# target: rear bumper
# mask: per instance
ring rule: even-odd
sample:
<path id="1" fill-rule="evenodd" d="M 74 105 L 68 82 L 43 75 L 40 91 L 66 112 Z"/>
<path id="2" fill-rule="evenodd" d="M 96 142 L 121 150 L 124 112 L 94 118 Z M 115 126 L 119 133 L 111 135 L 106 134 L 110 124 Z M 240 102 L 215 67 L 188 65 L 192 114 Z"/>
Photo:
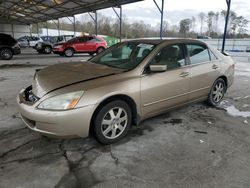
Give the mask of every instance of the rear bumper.
<path id="1" fill-rule="evenodd" d="M 63 111 L 41 110 L 36 108 L 35 105 L 24 104 L 20 98 L 21 94 L 17 95 L 17 101 L 20 114 L 23 121 L 27 126 L 29 128 L 32 130 L 48 136 L 66 138 L 71 137 L 69 138 L 76 137 L 87 137 L 89 134 L 89 129 L 92 115 L 95 109 L 95 105 L 92 105 L 74 109 L 70 110 Z"/>

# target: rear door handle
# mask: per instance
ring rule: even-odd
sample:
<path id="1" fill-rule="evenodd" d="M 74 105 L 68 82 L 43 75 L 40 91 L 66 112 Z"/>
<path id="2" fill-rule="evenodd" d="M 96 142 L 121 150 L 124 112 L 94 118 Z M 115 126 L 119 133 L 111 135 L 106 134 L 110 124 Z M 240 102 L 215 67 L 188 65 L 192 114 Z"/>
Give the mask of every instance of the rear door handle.
<path id="1" fill-rule="evenodd" d="M 187 77 L 189 74 L 189 72 L 183 72 L 178 75 L 181 77 Z"/>
<path id="2" fill-rule="evenodd" d="M 212 69 L 216 69 L 219 68 L 216 64 L 213 64 Z"/>

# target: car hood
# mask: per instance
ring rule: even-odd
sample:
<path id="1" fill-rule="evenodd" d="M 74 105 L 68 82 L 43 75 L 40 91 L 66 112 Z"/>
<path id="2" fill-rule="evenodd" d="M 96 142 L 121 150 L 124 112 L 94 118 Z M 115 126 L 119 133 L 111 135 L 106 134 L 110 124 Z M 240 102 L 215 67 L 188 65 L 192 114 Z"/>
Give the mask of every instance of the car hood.
<path id="1" fill-rule="evenodd" d="M 87 62 L 71 62 L 69 63 L 62 63 L 53 65 L 40 70 L 36 72 L 33 84 L 32 85 L 32 91 L 36 96 L 40 98 L 46 94 L 52 91 L 68 86 L 90 80 L 111 75 L 120 73 L 124 71 L 124 70 L 113 68 L 103 65 Z"/>

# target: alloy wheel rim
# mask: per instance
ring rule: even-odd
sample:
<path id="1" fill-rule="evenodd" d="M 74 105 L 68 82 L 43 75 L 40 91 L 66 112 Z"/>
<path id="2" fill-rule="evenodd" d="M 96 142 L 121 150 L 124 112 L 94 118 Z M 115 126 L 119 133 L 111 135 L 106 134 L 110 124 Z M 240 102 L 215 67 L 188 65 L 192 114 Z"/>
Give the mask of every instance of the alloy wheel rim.
<path id="1" fill-rule="evenodd" d="M 213 96 L 213 99 L 215 103 L 217 103 L 222 99 L 224 92 L 224 87 L 222 82 L 218 82 L 215 86 L 213 90 L 213 94 L 212 92 Z"/>
<path id="2" fill-rule="evenodd" d="M 48 47 L 46 47 L 45 50 L 46 53 L 49 53 L 50 52 L 50 48 Z"/>
<path id="3" fill-rule="evenodd" d="M 2 55 L 3 57 L 8 59 L 8 57 L 9 59 L 11 55 L 10 54 L 7 50 L 4 50 L 2 53 Z"/>
<path id="4" fill-rule="evenodd" d="M 100 53 L 104 50 L 101 48 L 99 50 L 98 48 L 98 53 Z"/>
<path id="5" fill-rule="evenodd" d="M 114 139 L 120 136 L 124 131 L 127 125 L 128 121 L 128 117 L 127 113 L 123 108 L 119 107 L 117 107 L 110 109 L 104 116 L 101 125 L 101 130 L 104 137 L 110 139 Z"/>
<path id="6" fill-rule="evenodd" d="M 71 56 L 73 54 L 72 50 L 66 50 L 66 52 L 65 52 L 67 56 Z"/>

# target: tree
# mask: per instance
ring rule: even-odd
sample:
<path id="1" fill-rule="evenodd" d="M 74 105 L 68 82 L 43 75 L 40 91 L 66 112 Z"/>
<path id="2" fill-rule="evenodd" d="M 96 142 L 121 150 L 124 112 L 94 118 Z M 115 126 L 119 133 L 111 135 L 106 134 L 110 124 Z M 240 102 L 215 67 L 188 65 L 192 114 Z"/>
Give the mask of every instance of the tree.
<path id="1" fill-rule="evenodd" d="M 194 32 L 195 31 L 196 23 L 196 19 L 193 15 L 192 18 L 192 31 Z"/>
<path id="2" fill-rule="evenodd" d="M 214 18 L 214 32 L 217 33 L 218 32 L 218 28 L 219 16 L 220 15 L 219 12 L 216 12 Z"/>
<path id="3" fill-rule="evenodd" d="M 203 32 L 203 26 L 205 17 L 205 13 L 204 12 L 200 12 L 198 16 L 200 20 L 200 32 L 201 36 Z"/>
<path id="4" fill-rule="evenodd" d="M 235 33 L 236 28 L 237 24 L 236 22 L 237 15 L 234 11 L 230 11 L 229 16 L 228 22 L 227 33 L 230 34 Z M 221 13 L 221 14 L 224 18 L 226 20 L 227 11 L 226 10 L 222 10 Z"/>
<path id="5" fill-rule="evenodd" d="M 241 35 L 245 33 L 246 33 L 247 29 L 246 29 L 248 25 L 249 21 L 242 16 L 238 16 L 240 17 L 237 17 L 238 23 L 237 22 L 238 30 L 238 34 Z"/>
<path id="6" fill-rule="evenodd" d="M 209 11 L 211 12 L 208 12 L 207 19 L 206 21 L 208 25 L 208 33 L 210 37 L 210 34 L 213 30 L 213 21 L 215 14 L 213 11 Z"/>
<path id="7" fill-rule="evenodd" d="M 188 19 L 184 19 L 180 21 L 179 26 L 180 24 L 180 28 L 179 32 L 185 36 L 186 38 L 187 36 L 187 34 L 190 30 L 192 21 L 190 20 L 192 19 L 186 18 Z"/>

